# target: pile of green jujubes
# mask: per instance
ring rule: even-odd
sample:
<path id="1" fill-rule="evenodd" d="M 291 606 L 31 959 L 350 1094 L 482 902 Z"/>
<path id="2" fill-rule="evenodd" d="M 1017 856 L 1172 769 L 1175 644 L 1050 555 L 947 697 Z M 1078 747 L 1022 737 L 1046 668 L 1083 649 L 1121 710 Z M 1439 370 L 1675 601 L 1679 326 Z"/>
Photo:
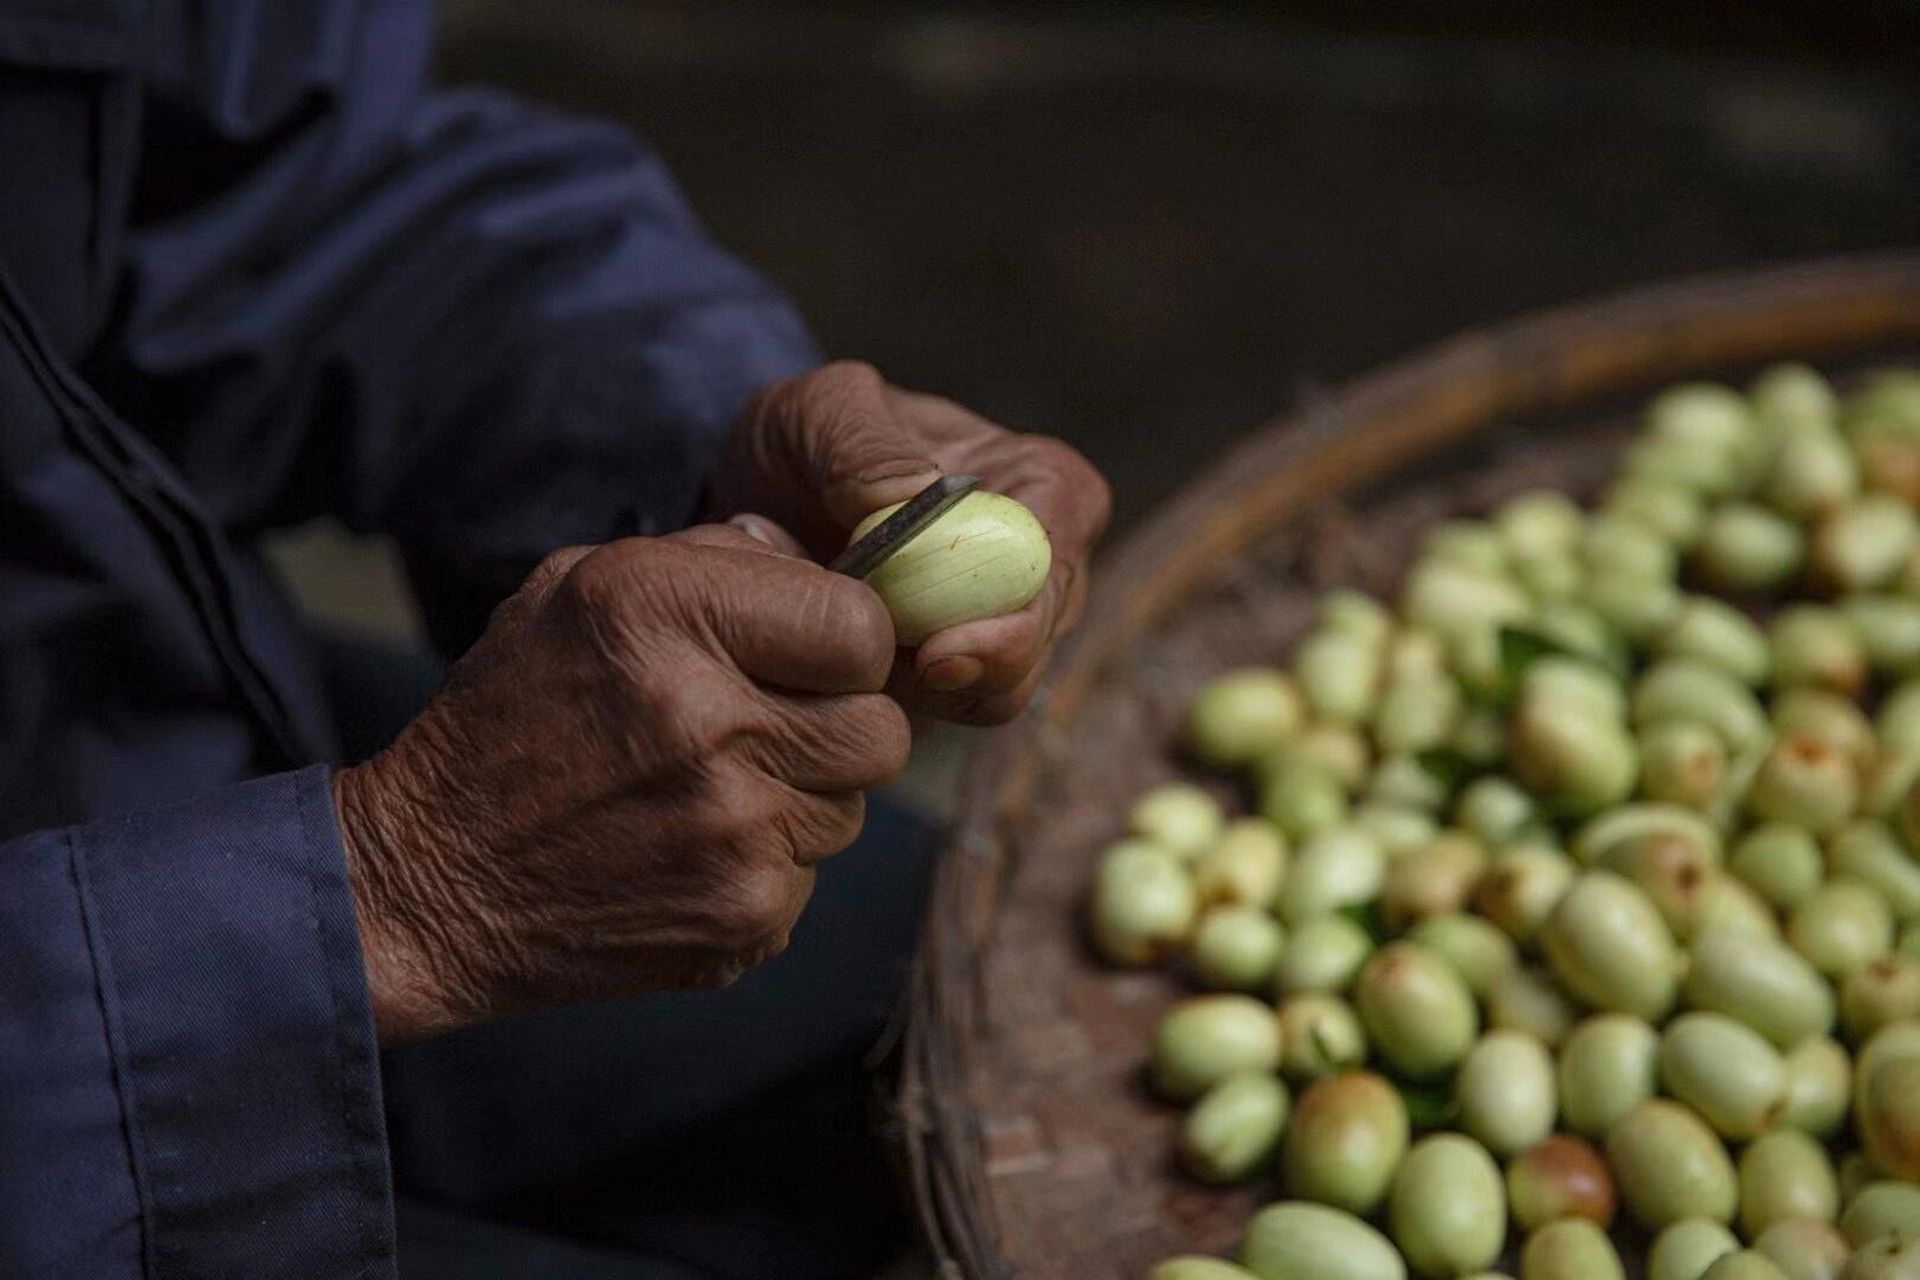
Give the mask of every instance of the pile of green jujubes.
<path id="1" fill-rule="evenodd" d="M 1273 1179 L 1282 1195 L 1247 1224 L 1238 1260 L 1168 1259 L 1152 1280 L 1392 1280 L 1478 1276 L 1514 1256 L 1521 1280 L 1622 1280 L 1624 1243 L 1649 1280 L 1900 1280 L 1920 1277 L 1920 492 L 1920 371 L 1880 373 L 1844 401 L 1809 367 L 1770 370 L 1745 395 L 1719 385 L 1681 385 L 1654 399 L 1614 481 L 1590 513 L 1555 491 L 1523 493 L 1480 520 L 1451 520 L 1428 530 L 1394 610 L 1351 590 L 1329 594 L 1286 668 L 1237 669 L 1208 684 L 1190 707 L 1192 755 L 1246 783 L 1243 817 L 1191 782 L 1156 787 L 1131 810 L 1131 835 L 1106 852 L 1091 895 L 1090 932 L 1101 954 L 1120 966 L 1175 962 L 1203 989 L 1164 1016 L 1151 1051 L 1150 1079 L 1167 1100 L 1187 1106 L 1179 1153 L 1194 1177 L 1213 1183 Z"/>

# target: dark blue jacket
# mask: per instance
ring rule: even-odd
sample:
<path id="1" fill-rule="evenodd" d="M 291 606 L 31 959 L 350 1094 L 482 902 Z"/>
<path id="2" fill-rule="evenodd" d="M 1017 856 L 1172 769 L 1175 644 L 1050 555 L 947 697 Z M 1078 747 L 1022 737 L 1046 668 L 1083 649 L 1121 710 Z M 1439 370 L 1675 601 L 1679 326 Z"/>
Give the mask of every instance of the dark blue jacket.
<path id="1" fill-rule="evenodd" d="M 814 355 L 796 315 L 755 276 L 708 243 L 657 159 L 620 130 L 429 83 L 431 0 L 0 0 L 0 1277 L 331 1277 L 392 1275 L 391 1205 L 375 1058 L 355 928 L 325 780 L 332 733 L 297 621 L 250 544 L 260 531 L 327 512 L 398 540 L 434 597 L 482 599 L 550 546 L 678 523 L 689 511 L 719 430 L 752 388 L 810 365 Z"/>

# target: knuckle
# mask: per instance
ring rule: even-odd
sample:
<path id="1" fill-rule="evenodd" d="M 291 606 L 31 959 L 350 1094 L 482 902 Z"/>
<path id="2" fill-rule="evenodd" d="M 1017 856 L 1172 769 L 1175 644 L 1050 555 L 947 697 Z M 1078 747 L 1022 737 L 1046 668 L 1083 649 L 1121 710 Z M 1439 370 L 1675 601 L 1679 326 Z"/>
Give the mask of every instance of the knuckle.
<path id="1" fill-rule="evenodd" d="M 811 394 L 830 399 L 878 397 L 886 383 L 876 367 L 866 361 L 843 359 L 828 363 L 802 379 L 802 384 Z"/>
<path id="2" fill-rule="evenodd" d="M 884 604 L 871 588 L 852 579 L 828 573 L 810 573 L 799 607 L 811 649 L 827 667 L 847 673 L 858 689 L 877 690 L 883 687 L 892 663 L 896 646 L 893 626 Z"/>
<path id="3" fill-rule="evenodd" d="M 863 787 L 875 786 L 894 777 L 906 767 L 911 748 L 911 730 L 906 714 L 896 702 L 880 694 L 860 697 L 857 703 L 832 718 L 833 729 L 845 754 L 859 775 Z"/>
<path id="4" fill-rule="evenodd" d="M 572 570 L 595 549 L 581 545 L 568 545 L 552 550 L 543 556 L 526 579 L 523 589 L 537 596 L 544 596 L 568 578 Z"/>
<path id="5" fill-rule="evenodd" d="M 759 866 L 743 875 L 733 888 L 731 923 L 734 930 L 749 946 L 762 943 L 785 932 L 790 923 L 791 894 L 785 869 L 771 866 Z"/>

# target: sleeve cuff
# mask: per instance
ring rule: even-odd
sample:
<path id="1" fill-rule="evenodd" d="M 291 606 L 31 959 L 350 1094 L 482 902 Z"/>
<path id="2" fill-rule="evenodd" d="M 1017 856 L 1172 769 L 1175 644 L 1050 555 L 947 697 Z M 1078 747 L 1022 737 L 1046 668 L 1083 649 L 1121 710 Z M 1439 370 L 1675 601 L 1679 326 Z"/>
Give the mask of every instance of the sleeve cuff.
<path id="1" fill-rule="evenodd" d="M 325 769 L 316 767 L 250 782 L 174 808 L 92 824 L 72 832 L 73 860 L 147 1223 L 148 1247 L 160 1273 L 259 1277 L 392 1276 L 394 1254 L 391 1193 L 374 1034 L 355 917 Z"/>

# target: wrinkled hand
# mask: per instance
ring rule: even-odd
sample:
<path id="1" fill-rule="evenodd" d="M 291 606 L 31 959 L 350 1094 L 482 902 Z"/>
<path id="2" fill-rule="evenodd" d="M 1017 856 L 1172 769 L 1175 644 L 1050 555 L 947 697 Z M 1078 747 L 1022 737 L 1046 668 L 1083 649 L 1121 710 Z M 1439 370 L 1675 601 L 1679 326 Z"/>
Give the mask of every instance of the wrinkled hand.
<path id="1" fill-rule="evenodd" d="M 499 1013 L 665 988 L 720 986 L 781 949 L 813 886 L 813 864 L 851 843 L 863 822 L 863 793 L 903 768 L 909 744 L 905 714 L 882 691 L 895 653 L 889 618 L 871 589 L 780 550 L 792 541 L 763 523 L 748 522 L 762 537 L 719 526 L 554 553 L 495 614 L 484 636 L 454 668 L 444 691 L 383 755 L 334 777 L 379 1032 L 385 1042 L 458 1027 Z"/>
<path id="2" fill-rule="evenodd" d="M 1053 562 L 1050 578 L 1034 602 L 1018 613 L 956 626 L 931 637 L 896 672 L 892 692 L 913 709 L 968 723 L 998 723 L 1019 714 L 1036 686 L 1052 646 L 1076 624 L 1085 601 L 1088 557 L 1108 521 L 1111 500 L 1106 482 L 1078 452 L 1058 440 L 1008 431 L 949 401 L 892 387 L 866 364 L 838 363 L 763 390 L 735 426 L 713 495 L 714 513 L 762 512 L 796 533 L 814 557 L 826 560 L 843 548 L 855 523 L 876 509 L 909 498 L 943 473 L 969 473 L 1031 508 L 1051 537 Z"/>

